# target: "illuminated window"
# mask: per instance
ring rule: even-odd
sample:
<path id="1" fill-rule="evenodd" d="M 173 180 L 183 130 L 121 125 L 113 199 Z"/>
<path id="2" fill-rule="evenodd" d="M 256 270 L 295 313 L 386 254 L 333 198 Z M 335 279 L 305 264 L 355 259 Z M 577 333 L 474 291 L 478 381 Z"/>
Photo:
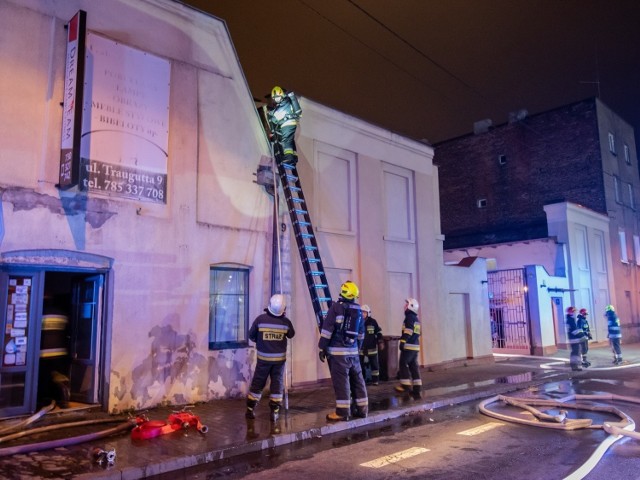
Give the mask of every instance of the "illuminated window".
<path id="1" fill-rule="evenodd" d="M 620 256 L 621 262 L 626 263 L 628 263 L 628 258 L 627 247 L 626 236 L 624 230 L 619 230 L 619 234 L 620 248 L 621 249 Z"/>
<path id="2" fill-rule="evenodd" d="M 608 133 L 608 137 L 609 149 L 611 153 L 616 154 L 615 142 L 615 138 L 613 134 L 612 133 Z"/>
<path id="3" fill-rule="evenodd" d="M 631 164 L 630 152 L 629 147 L 626 143 L 623 148 L 624 150 L 624 157 L 625 161 L 628 165 L 632 165 Z"/>
<path id="4" fill-rule="evenodd" d="M 635 261 L 636 265 L 640 265 L 640 237 L 637 235 L 633 235 L 634 249 Z"/>
<path id="5" fill-rule="evenodd" d="M 480 208 L 486 208 L 487 204 L 487 200 L 483 198 L 477 200 L 477 207 Z"/>
<path id="6" fill-rule="evenodd" d="M 618 203 L 622 203 L 621 198 L 620 185 L 620 181 L 618 177 L 613 175 L 614 187 L 615 201 Z"/>
<path id="7" fill-rule="evenodd" d="M 249 269 L 245 267 L 213 266 L 210 269 L 209 329 L 209 349 L 225 349 L 242 347 L 248 345 L 249 285 Z"/>

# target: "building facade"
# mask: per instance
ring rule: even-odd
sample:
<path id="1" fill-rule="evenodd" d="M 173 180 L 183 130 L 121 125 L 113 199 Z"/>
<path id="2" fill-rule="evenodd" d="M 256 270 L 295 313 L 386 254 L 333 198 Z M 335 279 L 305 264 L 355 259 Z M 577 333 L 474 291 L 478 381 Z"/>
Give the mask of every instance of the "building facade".
<path id="1" fill-rule="evenodd" d="M 445 235 L 445 260 L 454 262 L 467 255 L 480 255 L 489 259 L 490 269 L 521 268 L 527 265 L 541 265 L 549 275 L 567 279 L 568 284 L 561 295 L 555 290 L 541 304 L 554 297 L 557 304 L 587 308 L 591 313 L 591 321 L 596 324 L 597 340 L 606 340 L 606 323 L 602 318 L 606 304 L 614 304 L 623 324 L 623 337 L 628 341 L 638 341 L 640 291 L 638 283 L 640 260 L 637 197 L 640 187 L 635 139 L 633 128 L 597 99 L 589 99 L 535 115 L 512 115 L 508 123 L 436 145 L 435 162 L 440 168 L 442 228 Z M 550 310 L 542 314 L 534 308 L 531 317 L 538 318 L 543 330 L 556 331 L 554 342 L 561 345 L 567 341 L 562 326 L 562 309 L 558 309 L 553 320 Z M 532 351 L 544 351 L 552 345 L 547 342 Z M 538 293 L 543 282 L 536 284 Z"/>
<path id="2" fill-rule="evenodd" d="M 175 405 L 246 395 L 256 351 L 246 336 L 251 321 L 262 312 L 275 288 L 273 271 L 278 270 L 297 332 L 289 355 L 288 386 L 307 384 L 328 378 L 327 368 L 317 360 L 317 326 L 285 208 L 276 219 L 272 192 L 256 179 L 271 168 L 270 147 L 224 22 L 172 0 L 122 0 L 117 2 L 9 0 L 0 3 L 1 42 L 0 163 L 2 167 L 0 225 L 0 320 L 4 333 L 0 372 L 0 417 L 31 412 L 51 399 L 99 405 L 112 413 L 167 404 Z M 421 364 L 445 364 L 462 359 L 489 357 L 491 344 L 483 333 L 489 324 L 483 260 L 464 267 L 444 267 L 439 215 L 438 172 L 432 163 L 433 149 L 302 98 L 303 118 L 298 132 L 299 168 L 334 297 L 341 282 L 349 278 L 360 285 L 361 301 L 371 305 L 386 334 L 399 336 L 406 296 L 419 298 L 423 327 Z"/>

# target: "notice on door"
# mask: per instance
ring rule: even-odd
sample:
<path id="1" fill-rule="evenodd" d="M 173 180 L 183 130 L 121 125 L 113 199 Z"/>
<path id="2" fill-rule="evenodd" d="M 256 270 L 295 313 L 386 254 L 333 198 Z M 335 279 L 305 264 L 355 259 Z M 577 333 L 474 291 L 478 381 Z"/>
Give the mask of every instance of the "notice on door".
<path id="1" fill-rule="evenodd" d="M 21 366 L 26 364 L 28 340 L 29 314 L 29 310 L 31 290 L 32 286 L 31 277 L 11 276 L 9 279 L 7 295 L 6 318 L 3 339 L 2 366 Z"/>

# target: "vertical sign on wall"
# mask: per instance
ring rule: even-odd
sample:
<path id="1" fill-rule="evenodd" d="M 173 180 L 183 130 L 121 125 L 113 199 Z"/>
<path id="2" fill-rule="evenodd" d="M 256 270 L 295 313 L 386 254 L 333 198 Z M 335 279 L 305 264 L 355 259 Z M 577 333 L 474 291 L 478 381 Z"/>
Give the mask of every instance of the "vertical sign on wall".
<path id="1" fill-rule="evenodd" d="M 170 64 L 167 60 L 90 32 L 87 35 L 87 45 L 85 63 L 85 79 L 84 114 L 82 119 L 81 166 L 80 189 L 96 194 L 114 196 L 165 204 L 167 200 L 167 173 L 170 83 Z"/>
<path id="2" fill-rule="evenodd" d="M 61 146 L 59 180 L 58 187 L 64 190 L 75 186 L 79 183 L 80 163 L 80 146 L 82 121 L 84 69 L 86 30 L 86 12 L 80 10 L 70 21 L 68 25 L 67 52 L 66 56 Z"/>

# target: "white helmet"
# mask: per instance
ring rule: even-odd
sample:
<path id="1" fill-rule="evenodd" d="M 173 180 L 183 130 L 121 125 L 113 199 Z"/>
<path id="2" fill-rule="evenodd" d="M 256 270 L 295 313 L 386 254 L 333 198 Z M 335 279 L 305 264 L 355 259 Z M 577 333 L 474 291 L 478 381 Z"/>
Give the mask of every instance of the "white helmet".
<path id="1" fill-rule="evenodd" d="M 408 298 L 405 300 L 408 309 L 417 314 L 418 313 L 419 305 L 418 301 L 414 298 Z"/>
<path id="2" fill-rule="evenodd" d="M 270 299 L 268 310 L 272 315 L 277 316 L 281 316 L 284 314 L 286 306 L 286 300 L 284 295 L 280 294 L 274 294 Z"/>
<path id="3" fill-rule="evenodd" d="M 364 313 L 365 312 L 370 315 L 371 311 L 371 309 L 368 305 L 364 304 L 366 305 L 362 305 L 361 309 Z"/>

